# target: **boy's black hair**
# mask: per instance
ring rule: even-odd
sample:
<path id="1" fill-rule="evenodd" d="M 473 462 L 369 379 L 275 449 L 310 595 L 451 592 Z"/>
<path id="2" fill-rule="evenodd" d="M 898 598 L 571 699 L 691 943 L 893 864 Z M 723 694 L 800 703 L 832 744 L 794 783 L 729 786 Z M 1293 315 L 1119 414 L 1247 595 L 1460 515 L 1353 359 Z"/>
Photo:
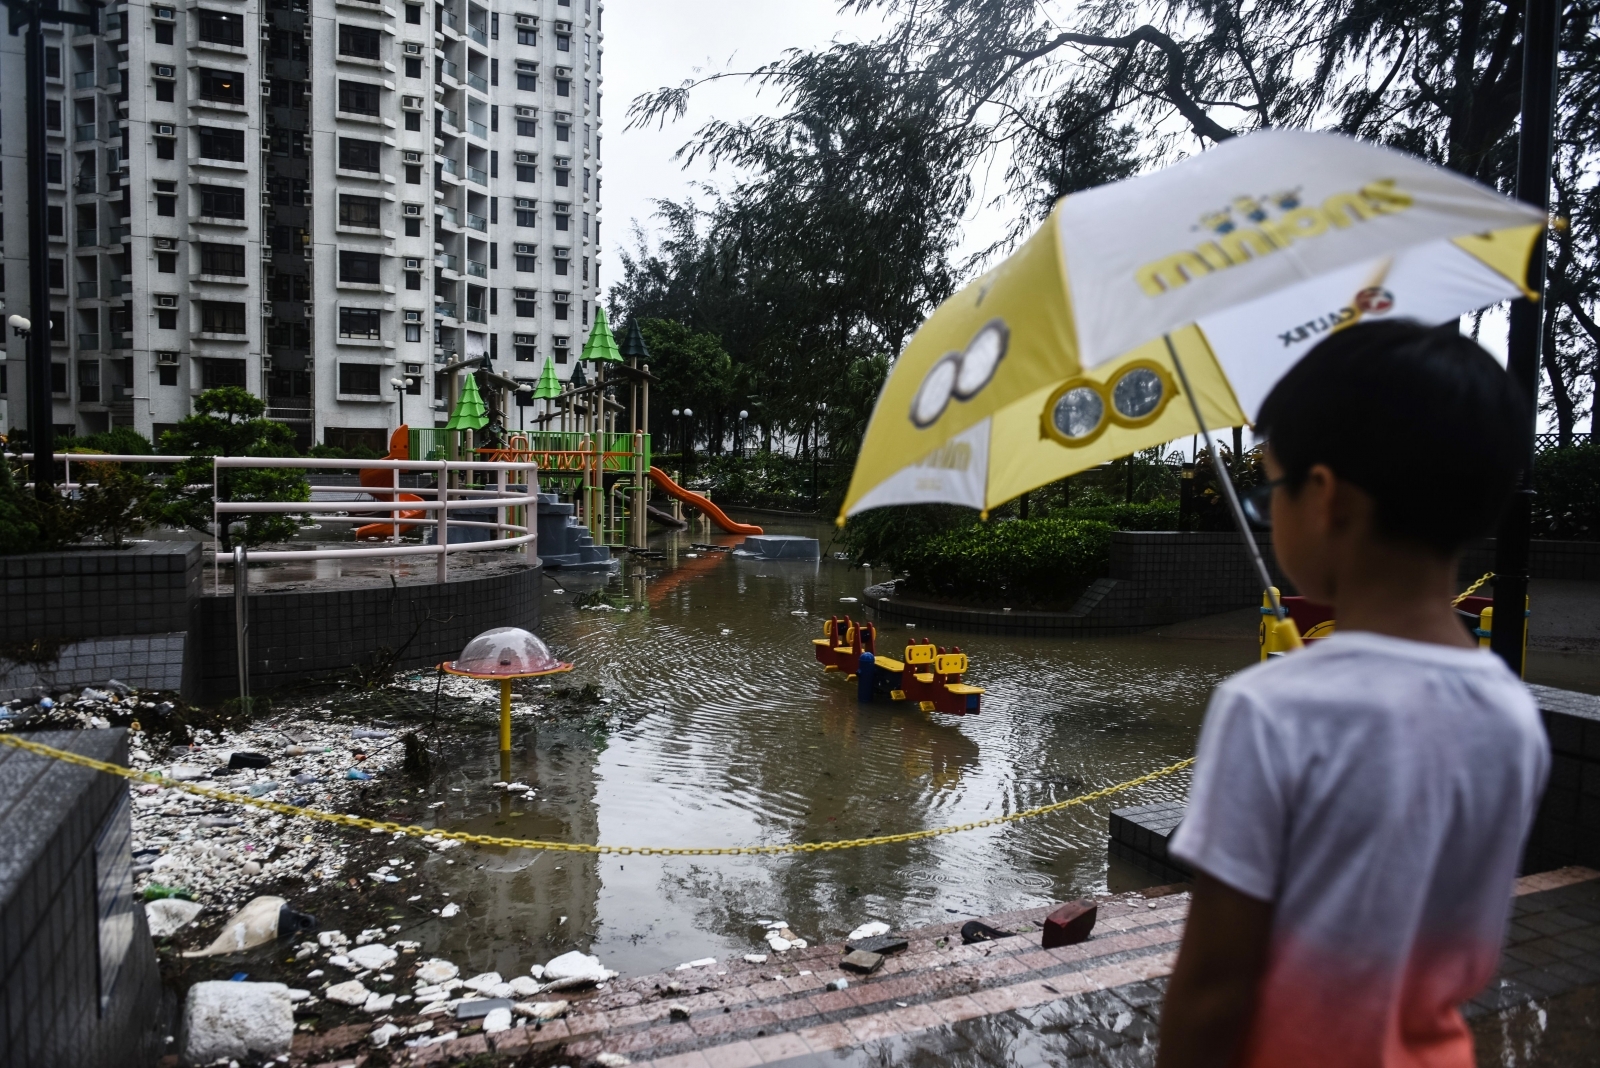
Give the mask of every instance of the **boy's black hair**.
<path id="1" fill-rule="evenodd" d="M 1291 492 L 1300 488 L 1313 465 L 1324 464 L 1374 497 L 1379 534 L 1450 556 L 1494 529 L 1525 461 L 1530 415 L 1525 398 L 1504 369 L 1472 339 L 1460 335 L 1453 323 L 1434 329 L 1409 320 L 1360 323 L 1323 339 L 1278 382 L 1263 403 L 1255 430 L 1267 438 Z"/>

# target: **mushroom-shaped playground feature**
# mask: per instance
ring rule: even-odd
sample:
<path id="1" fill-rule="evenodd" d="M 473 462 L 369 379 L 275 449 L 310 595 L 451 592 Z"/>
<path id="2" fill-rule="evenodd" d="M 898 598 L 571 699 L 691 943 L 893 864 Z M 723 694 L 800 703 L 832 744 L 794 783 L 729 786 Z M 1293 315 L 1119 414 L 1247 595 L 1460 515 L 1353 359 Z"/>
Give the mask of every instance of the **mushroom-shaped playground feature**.
<path id="1" fill-rule="evenodd" d="M 521 628 L 503 627 L 483 632 L 470 641 L 457 660 L 439 665 L 440 670 L 455 675 L 485 680 L 497 680 L 501 683 L 500 750 L 508 753 L 511 748 L 511 682 L 516 679 L 548 675 L 572 671 L 574 664 L 558 661 L 539 637 Z"/>

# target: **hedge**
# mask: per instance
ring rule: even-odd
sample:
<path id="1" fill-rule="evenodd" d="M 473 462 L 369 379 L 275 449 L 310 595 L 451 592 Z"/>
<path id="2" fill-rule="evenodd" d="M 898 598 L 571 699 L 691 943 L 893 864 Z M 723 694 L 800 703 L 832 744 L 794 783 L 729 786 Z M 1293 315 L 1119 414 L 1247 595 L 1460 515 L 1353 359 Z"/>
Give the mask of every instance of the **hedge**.
<path id="1" fill-rule="evenodd" d="M 1106 573 L 1114 524 L 1098 520 L 1051 516 L 1038 519 L 977 523 L 922 538 L 900 553 L 907 574 L 907 589 L 970 602 L 1011 605 L 1021 607 L 1060 607 L 1071 604 L 1093 579 Z"/>

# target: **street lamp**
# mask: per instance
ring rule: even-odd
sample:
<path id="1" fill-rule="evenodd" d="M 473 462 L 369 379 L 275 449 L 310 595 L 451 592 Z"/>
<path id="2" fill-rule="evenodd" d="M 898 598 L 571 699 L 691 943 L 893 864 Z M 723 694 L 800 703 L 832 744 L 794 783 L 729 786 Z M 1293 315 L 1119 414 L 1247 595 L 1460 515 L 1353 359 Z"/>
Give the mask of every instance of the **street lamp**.
<path id="1" fill-rule="evenodd" d="M 681 460 L 684 476 L 688 475 L 690 457 L 692 452 L 688 428 L 692 426 L 693 410 L 687 407 L 682 410 L 682 419 L 680 423 L 681 449 L 682 449 Z"/>
<path id="2" fill-rule="evenodd" d="M 736 432 L 736 441 L 735 445 L 741 459 L 744 458 L 742 439 L 746 422 L 749 416 L 749 411 L 741 409 L 738 414 L 739 423 Z"/>
<path id="3" fill-rule="evenodd" d="M 817 414 L 814 418 L 812 433 L 811 450 L 813 465 L 812 477 L 813 495 L 813 506 L 815 507 L 819 500 L 818 471 L 818 460 L 820 440 L 820 422 L 827 408 L 826 404 L 819 402 L 816 406 Z"/>
<path id="4" fill-rule="evenodd" d="M 518 394 L 519 420 L 519 432 L 525 432 L 525 411 L 529 394 L 533 393 L 533 386 L 527 383 L 521 383 L 515 388 Z"/>
<path id="5" fill-rule="evenodd" d="M 390 378 L 390 384 L 397 390 L 397 400 L 399 407 L 399 425 L 405 425 L 404 408 L 404 395 L 410 383 L 409 378 L 398 378 Z"/>

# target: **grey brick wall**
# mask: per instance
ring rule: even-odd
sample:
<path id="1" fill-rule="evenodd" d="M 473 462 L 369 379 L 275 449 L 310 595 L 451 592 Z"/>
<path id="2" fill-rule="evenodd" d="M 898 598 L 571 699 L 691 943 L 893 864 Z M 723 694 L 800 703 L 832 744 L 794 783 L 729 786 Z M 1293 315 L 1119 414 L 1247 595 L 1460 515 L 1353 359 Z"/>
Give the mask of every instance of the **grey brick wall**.
<path id="1" fill-rule="evenodd" d="M 514 626 L 535 630 L 540 622 L 540 568 L 534 567 L 453 581 L 443 585 L 423 584 L 319 591 L 313 590 L 252 594 L 248 600 L 251 693 L 265 693 L 296 682 L 371 663 L 378 649 L 403 650 L 396 667 L 419 667 L 454 658 L 474 635 L 498 626 Z M 200 653 L 200 700 L 215 701 L 238 695 L 233 597 L 209 596 L 200 599 L 200 627 L 196 643 Z"/>
<path id="2" fill-rule="evenodd" d="M 1600 697 L 1542 686 L 1530 686 L 1539 704 L 1552 752 L 1551 775 L 1528 846 L 1524 867 L 1528 871 L 1541 871 L 1572 864 L 1600 868 Z"/>
<path id="3" fill-rule="evenodd" d="M 6 747 L 0 750 L 0 1036 L 0 1066 L 95 1068 L 152 1064 L 159 1052 L 154 1020 L 161 993 L 157 963 L 142 908 L 135 899 L 129 863 L 127 789 L 124 780 Z M 108 761 L 127 763 L 127 734 L 119 730 L 32 734 L 34 740 Z"/>
<path id="4" fill-rule="evenodd" d="M 1562 541 L 1534 539 L 1530 548 L 1530 577 L 1535 579 L 1600 580 L 1600 541 Z M 1464 580 L 1470 581 L 1494 569 L 1495 539 L 1487 539 L 1473 545 L 1465 555 L 1461 571 Z"/>
<path id="5" fill-rule="evenodd" d="M 191 630 L 190 603 L 200 595 L 202 550 L 198 542 L 148 542 L 120 550 L 106 549 L 0 556 L 0 587 L 4 592 L 5 611 L 0 614 L 0 642 L 19 642 L 40 639 L 68 641 L 95 637 L 166 633 Z"/>
<path id="6" fill-rule="evenodd" d="M 129 637 L 93 638 L 69 644 L 60 649 L 58 658 L 52 664 L 36 665 L 0 660 L 0 700 L 30 696 L 35 687 L 49 689 L 103 684 L 113 678 L 139 690 L 184 691 L 185 652 L 189 636 L 184 632 Z"/>

